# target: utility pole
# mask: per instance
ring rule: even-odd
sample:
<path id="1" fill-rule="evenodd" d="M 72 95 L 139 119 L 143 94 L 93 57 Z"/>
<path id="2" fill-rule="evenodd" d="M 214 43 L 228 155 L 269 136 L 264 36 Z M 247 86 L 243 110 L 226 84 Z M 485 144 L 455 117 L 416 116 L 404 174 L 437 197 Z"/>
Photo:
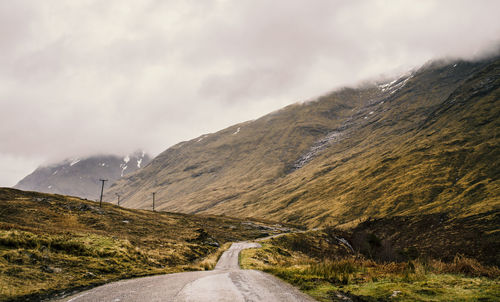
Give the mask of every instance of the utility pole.
<path id="1" fill-rule="evenodd" d="M 120 205 L 120 195 L 117 193 L 114 194 L 116 195 L 118 200 L 117 204 Z"/>
<path id="2" fill-rule="evenodd" d="M 100 198 L 100 207 L 102 207 L 102 203 L 103 191 L 105 181 L 109 181 L 106 179 L 100 179 L 98 180 L 102 182 L 102 184 Z"/>
<path id="3" fill-rule="evenodd" d="M 154 192 L 152 193 L 153 197 L 153 213 L 155 210 L 155 196 L 156 192 Z"/>

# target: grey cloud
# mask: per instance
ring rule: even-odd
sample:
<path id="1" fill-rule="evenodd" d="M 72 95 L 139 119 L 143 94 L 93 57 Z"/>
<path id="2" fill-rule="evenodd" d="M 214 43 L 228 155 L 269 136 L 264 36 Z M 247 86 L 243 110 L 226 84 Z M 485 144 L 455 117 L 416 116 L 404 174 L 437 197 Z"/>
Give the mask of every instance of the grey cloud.
<path id="1" fill-rule="evenodd" d="M 129 0 L 91 1 L 38 1 L 21 0 L 0 3 L 0 120 L 0 171 L 12 171 L 12 166 L 19 167 L 9 180 L 5 173 L 0 178 L 0 185 L 11 185 L 36 162 L 103 152 L 126 153 L 141 147 L 155 154 L 178 142 L 246 120 L 255 118 L 288 104 L 317 96 L 340 86 L 349 85 L 384 74 L 389 76 L 420 65 L 433 58 L 446 57 L 472 58 L 497 49 L 500 35 L 499 1 L 409 1 L 342 1 L 320 0 L 312 2 L 288 0 L 263 1 L 259 0 L 231 1 L 135 1 Z"/>

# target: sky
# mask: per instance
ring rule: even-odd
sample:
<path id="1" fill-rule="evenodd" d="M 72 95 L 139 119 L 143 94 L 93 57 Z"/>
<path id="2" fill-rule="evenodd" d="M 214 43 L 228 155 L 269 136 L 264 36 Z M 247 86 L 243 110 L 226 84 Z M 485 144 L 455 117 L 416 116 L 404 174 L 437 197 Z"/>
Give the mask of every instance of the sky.
<path id="1" fill-rule="evenodd" d="M 393 76 L 437 58 L 475 58 L 498 49 L 500 34 L 500 1 L 420 0 L 385 1 L 283 0 L 178 0 L 71 0 L 0 0 L 0 186 L 11 186 L 42 164 L 99 153 L 126 154 L 141 148 L 154 156 L 176 143 L 225 128 L 233 124 L 257 118 L 292 103 L 311 99 L 343 86 L 355 85 L 361 81 Z"/>

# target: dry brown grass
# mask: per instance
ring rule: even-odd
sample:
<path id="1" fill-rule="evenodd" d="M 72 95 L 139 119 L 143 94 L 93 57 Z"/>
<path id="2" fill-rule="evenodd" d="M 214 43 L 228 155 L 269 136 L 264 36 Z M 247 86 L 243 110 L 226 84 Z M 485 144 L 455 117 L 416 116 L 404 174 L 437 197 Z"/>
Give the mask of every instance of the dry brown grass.
<path id="1" fill-rule="evenodd" d="M 236 125 L 204 137 L 180 143 L 158 156 L 153 163 L 138 173 L 122 180 L 108 193 L 111 199 L 117 191 L 124 197 L 124 206 L 146 208 L 152 191 L 158 192 L 161 208 L 178 211 L 214 213 L 245 217 L 252 216 L 306 225 L 310 227 L 347 224 L 370 218 L 398 215 L 415 215 L 437 213 L 450 213 L 464 216 L 498 210 L 500 203 L 499 167 L 496 161 L 500 156 L 500 142 L 498 118 L 500 114 L 498 69 L 499 60 L 491 64 L 459 62 L 458 68 L 442 64 L 429 65 L 415 74 L 400 91 L 393 94 L 383 92 L 374 86 L 339 90 L 312 102 L 292 105 L 257 120 Z M 309 151 L 312 145 L 333 131 L 341 132 L 341 140 L 328 146 L 313 160 L 299 170 L 290 169 L 294 162 Z M 232 135 L 239 126 L 242 130 L 236 135 Z"/>
<path id="2" fill-rule="evenodd" d="M 191 267 L 193 267 L 197 269 L 206 270 L 213 270 L 222 254 L 224 252 L 228 249 L 229 249 L 232 243 L 228 242 L 228 243 L 223 244 L 217 251 L 209 255 L 202 260 L 191 265 Z"/>
<path id="3" fill-rule="evenodd" d="M 500 275 L 500 269 L 495 266 L 489 266 L 483 265 L 478 261 L 474 259 L 468 258 L 461 255 L 457 255 L 451 263 L 446 263 L 439 260 L 431 260 L 430 265 L 436 273 L 444 273 L 463 274 L 469 276 L 473 276 L 477 277 L 482 276 L 492 278 L 498 278 Z"/>
<path id="4" fill-rule="evenodd" d="M 496 301 L 499 297 L 500 281 L 500 271 L 497 267 L 484 265 L 473 259 L 457 256 L 453 261 L 449 262 L 433 259 L 419 259 L 403 262 L 377 262 L 359 255 L 346 256 L 338 255 L 338 257 L 329 255 L 320 260 L 303 252 L 283 247 L 283 241 L 270 240 L 259 249 L 247 250 L 242 252 L 242 267 L 262 270 L 275 275 L 296 286 L 321 301 L 338 301 L 338 295 L 362 301 L 386 301 L 396 291 L 401 293 L 397 301 L 448 301 L 452 300 L 469 301 L 483 300 L 488 301 Z"/>
<path id="5" fill-rule="evenodd" d="M 267 223 L 254 220 L 250 221 L 214 216 L 198 216 L 125 209 L 105 203 L 101 209 L 97 203 L 70 197 L 0 188 L 0 300 L 27 300 L 37 301 L 44 297 L 50 297 L 62 291 L 66 292 L 125 278 L 182 271 L 212 269 L 223 250 L 230 242 L 255 238 L 280 231 L 271 229 Z"/>

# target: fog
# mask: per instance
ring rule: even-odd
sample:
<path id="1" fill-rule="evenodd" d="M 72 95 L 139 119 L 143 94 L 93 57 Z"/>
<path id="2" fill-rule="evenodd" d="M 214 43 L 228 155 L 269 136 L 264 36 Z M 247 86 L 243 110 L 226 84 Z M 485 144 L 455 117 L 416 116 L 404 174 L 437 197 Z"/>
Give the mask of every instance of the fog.
<path id="1" fill-rule="evenodd" d="M 232 124 L 256 118 L 286 105 L 314 97 L 341 86 L 352 85 L 381 76 L 389 77 L 419 66 L 434 58 L 475 58 L 497 49 L 500 35 L 500 1 L 301 1 L 283 0 L 199 1 L 109 0 L 37 1 L 0 1 L 0 186 L 11 186 L 39 165 L 68 158 L 100 153 L 125 154 L 142 148 L 154 156 L 175 143 L 227 127 Z"/>

